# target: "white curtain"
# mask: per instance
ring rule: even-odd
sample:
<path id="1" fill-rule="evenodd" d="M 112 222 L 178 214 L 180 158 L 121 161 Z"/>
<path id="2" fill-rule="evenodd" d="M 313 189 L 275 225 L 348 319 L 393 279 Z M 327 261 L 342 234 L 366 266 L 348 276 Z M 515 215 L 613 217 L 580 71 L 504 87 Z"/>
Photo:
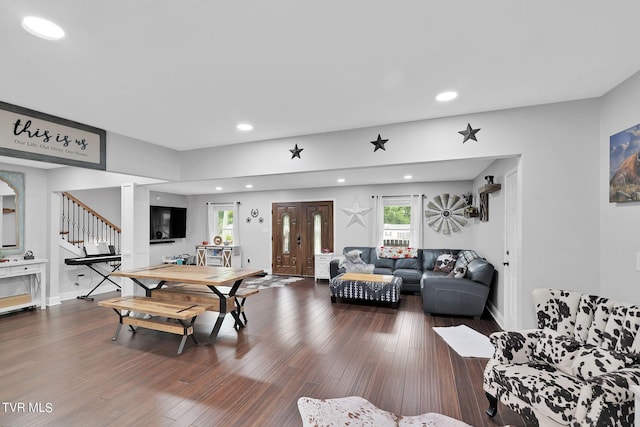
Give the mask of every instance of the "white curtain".
<path id="1" fill-rule="evenodd" d="M 383 196 L 375 195 L 372 196 L 373 208 L 373 218 L 371 230 L 372 230 L 371 238 L 372 246 L 376 247 L 382 245 L 383 241 L 384 223 L 384 207 Z"/>
<path id="2" fill-rule="evenodd" d="M 424 195 L 420 194 L 411 196 L 411 228 L 410 245 L 414 248 L 423 248 L 423 233 L 424 229 L 423 212 L 423 205 Z"/>

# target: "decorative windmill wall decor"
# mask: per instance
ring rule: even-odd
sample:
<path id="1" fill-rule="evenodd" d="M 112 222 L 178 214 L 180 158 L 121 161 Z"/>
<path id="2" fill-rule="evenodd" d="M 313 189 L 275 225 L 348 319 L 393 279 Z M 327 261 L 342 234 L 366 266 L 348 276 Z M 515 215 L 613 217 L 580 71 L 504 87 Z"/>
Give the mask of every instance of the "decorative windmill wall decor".
<path id="1" fill-rule="evenodd" d="M 439 232 L 446 235 L 460 231 L 462 226 L 466 225 L 467 221 L 464 218 L 464 209 L 467 204 L 466 200 L 462 197 L 457 195 L 450 196 L 447 192 L 443 194 L 435 196 L 433 200 L 428 202 L 425 211 L 425 215 L 427 223 L 434 231 Z"/>

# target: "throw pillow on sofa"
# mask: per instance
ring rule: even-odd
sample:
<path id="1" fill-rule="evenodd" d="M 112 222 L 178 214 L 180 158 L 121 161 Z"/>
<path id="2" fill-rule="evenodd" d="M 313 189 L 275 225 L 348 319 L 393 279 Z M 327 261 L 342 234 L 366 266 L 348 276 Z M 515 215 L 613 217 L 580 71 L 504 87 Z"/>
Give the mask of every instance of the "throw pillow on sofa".
<path id="1" fill-rule="evenodd" d="M 349 251 L 344 254 L 348 262 L 356 264 L 364 264 L 364 262 L 361 258 L 362 251 L 357 249 L 352 249 L 354 250 Z"/>
<path id="2" fill-rule="evenodd" d="M 454 268 L 456 264 L 456 256 L 449 254 L 440 254 L 437 259 L 433 271 L 440 271 L 449 274 Z"/>
<path id="3" fill-rule="evenodd" d="M 578 341 L 568 336 L 563 335 L 552 329 L 544 329 L 537 343 L 533 353 L 533 358 L 544 362 L 569 375 L 574 375 L 573 368 L 573 362 L 577 353 L 579 352 L 581 345 Z"/>
<path id="4" fill-rule="evenodd" d="M 480 256 L 473 250 L 464 250 L 460 252 L 459 251 L 455 267 L 466 267 L 473 259 L 480 258 Z"/>
<path id="5" fill-rule="evenodd" d="M 595 346 L 587 345 L 579 350 L 575 355 L 572 365 L 573 374 L 583 380 L 587 380 L 592 377 L 608 373 L 617 371 L 624 368 L 633 366 L 639 364 L 638 356 L 633 354 L 610 350 Z"/>
<path id="6" fill-rule="evenodd" d="M 467 272 L 467 268 L 466 266 L 464 267 L 455 267 L 448 275 L 448 277 L 460 278 L 464 278 Z"/>
<path id="7" fill-rule="evenodd" d="M 354 249 L 345 253 L 344 252 L 345 257 L 343 261 L 340 263 L 339 268 L 344 268 L 346 272 L 363 273 L 370 274 L 374 272 L 375 266 L 374 264 L 367 264 L 361 258 L 362 250 Z"/>
<path id="8" fill-rule="evenodd" d="M 406 247 L 380 246 L 376 248 L 376 253 L 379 258 L 401 259 L 402 258 L 418 258 L 418 251 L 416 248 Z"/>

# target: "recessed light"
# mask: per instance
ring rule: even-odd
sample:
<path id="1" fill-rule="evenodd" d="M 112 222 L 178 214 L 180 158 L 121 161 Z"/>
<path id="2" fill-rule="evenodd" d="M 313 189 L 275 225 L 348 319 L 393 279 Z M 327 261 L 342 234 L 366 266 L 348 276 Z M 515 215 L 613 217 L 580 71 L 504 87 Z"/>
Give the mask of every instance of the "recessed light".
<path id="1" fill-rule="evenodd" d="M 28 32 L 37 37 L 48 40 L 58 40 L 64 37 L 65 34 L 62 28 L 52 22 L 42 18 L 32 16 L 28 16 L 22 19 L 22 27 Z"/>
<path id="2" fill-rule="evenodd" d="M 337 182 L 340 183 L 344 183 L 345 181 L 345 179 L 344 178 L 341 178 L 337 179 Z"/>
<path id="3" fill-rule="evenodd" d="M 406 180 L 412 179 L 412 175 L 405 175 L 404 178 Z"/>
<path id="4" fill-rule="evenodd" d="M 454 99 L 458 96 L 457 92 L 452 91 L 449 91 L 438 94 L 435 99 L 440 102 L 444 102 L 449 101 Z"/>
<path id="5" fill-rule="evenodd" d="M 253 130 L 253 126 L 251 124 L 245 123 L 241 123 L 237 125 L 236 128 L 241 131 L 245 131 L 245 132 Z"/>
<path id="6" fill-rule="evenodd" d="M 214 190 L 218 190 L 218 191 L 222 190 L 222 187 L 218 186 L 214 188 L 216 189 Z"/>
<path id="7" fill-rule="evenodd" d="M 246 183 L 245 188 L 249 189 L 253 188 L 253 185 L 251 184 L 247 184 Z"/>

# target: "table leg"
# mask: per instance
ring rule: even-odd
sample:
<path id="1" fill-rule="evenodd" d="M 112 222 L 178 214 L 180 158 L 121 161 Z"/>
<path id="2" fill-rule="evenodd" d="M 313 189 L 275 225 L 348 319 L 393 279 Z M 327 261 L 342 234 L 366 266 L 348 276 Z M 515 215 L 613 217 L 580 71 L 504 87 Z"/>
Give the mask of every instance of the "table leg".
<path id="1" fill-rule="evenodd" d="M 209 338 L 208 342 L 211 343 L 216 340 L 218 334 L 224 319 L 226 313 L 224 313 L 220 312 L 217 319 L 213 329 L 209 337 Z"/>
<path id="2" fill-rule="evenodd" d="M 167 281 L 162 281 L 158 283 L 158 285 L 154 288 L 150 288 L 136 278 L 131 278 L 132 281 L 139 286 L 145 290 L 145 296 L 147 297 L 151 297 L 151 292 L 155 289 L 161 288 L 166 282 Z"/>
<path id="3" fill-rule="evenodd" d="M 240 317 L 241 315 L 243 319 L 243 324 L 240 326 L 245 327 L 248 320 L 246 316 L 246 314 L 244 310 L 244 306 L 246 299 L 247 298 L 242 298 L 240 302 L 239 302 L 237 296 L 235 302 L 236 307 L 236 311 Z"/>
<path id="4" fill-rule="evenodd" d="M 210 336 L 209 342 L 212 342 L 216 337 L 222 323 L 221 318 L 223 319 L 226 314 L 230 313 L 234 319 L 234 329 L 238 330 L 241 328 L 246 327 L 240 316 L 241 309 L 238 305 L 237 298 L 234 298 L 234 307 L 229 311 L 227 311 L 227 296 L 223 295 L 215 286 L 211 285 L 209 287 L 220 299 L 220 314 L 213 331 Z M 229 297 L 234 296 L 242 281 L 240 278 L 239 280 L 235 281 L 228 295 Z"/>
<path id="5" fill-rule="evenodd" d="M 240 329 L 245 327 L 238 313 L 237 309 L 233 309 L 230 313 L 234 319 L 234 330 L 239 331 Z"/>
<path id="6" fill-rule="evenodd" d="M 233 284 L 229 293 L 229 296 L 234 296 L 238 289 L 243 279 L 238 279 L 240 280 L 235 281 L 235 283 Z"/>

